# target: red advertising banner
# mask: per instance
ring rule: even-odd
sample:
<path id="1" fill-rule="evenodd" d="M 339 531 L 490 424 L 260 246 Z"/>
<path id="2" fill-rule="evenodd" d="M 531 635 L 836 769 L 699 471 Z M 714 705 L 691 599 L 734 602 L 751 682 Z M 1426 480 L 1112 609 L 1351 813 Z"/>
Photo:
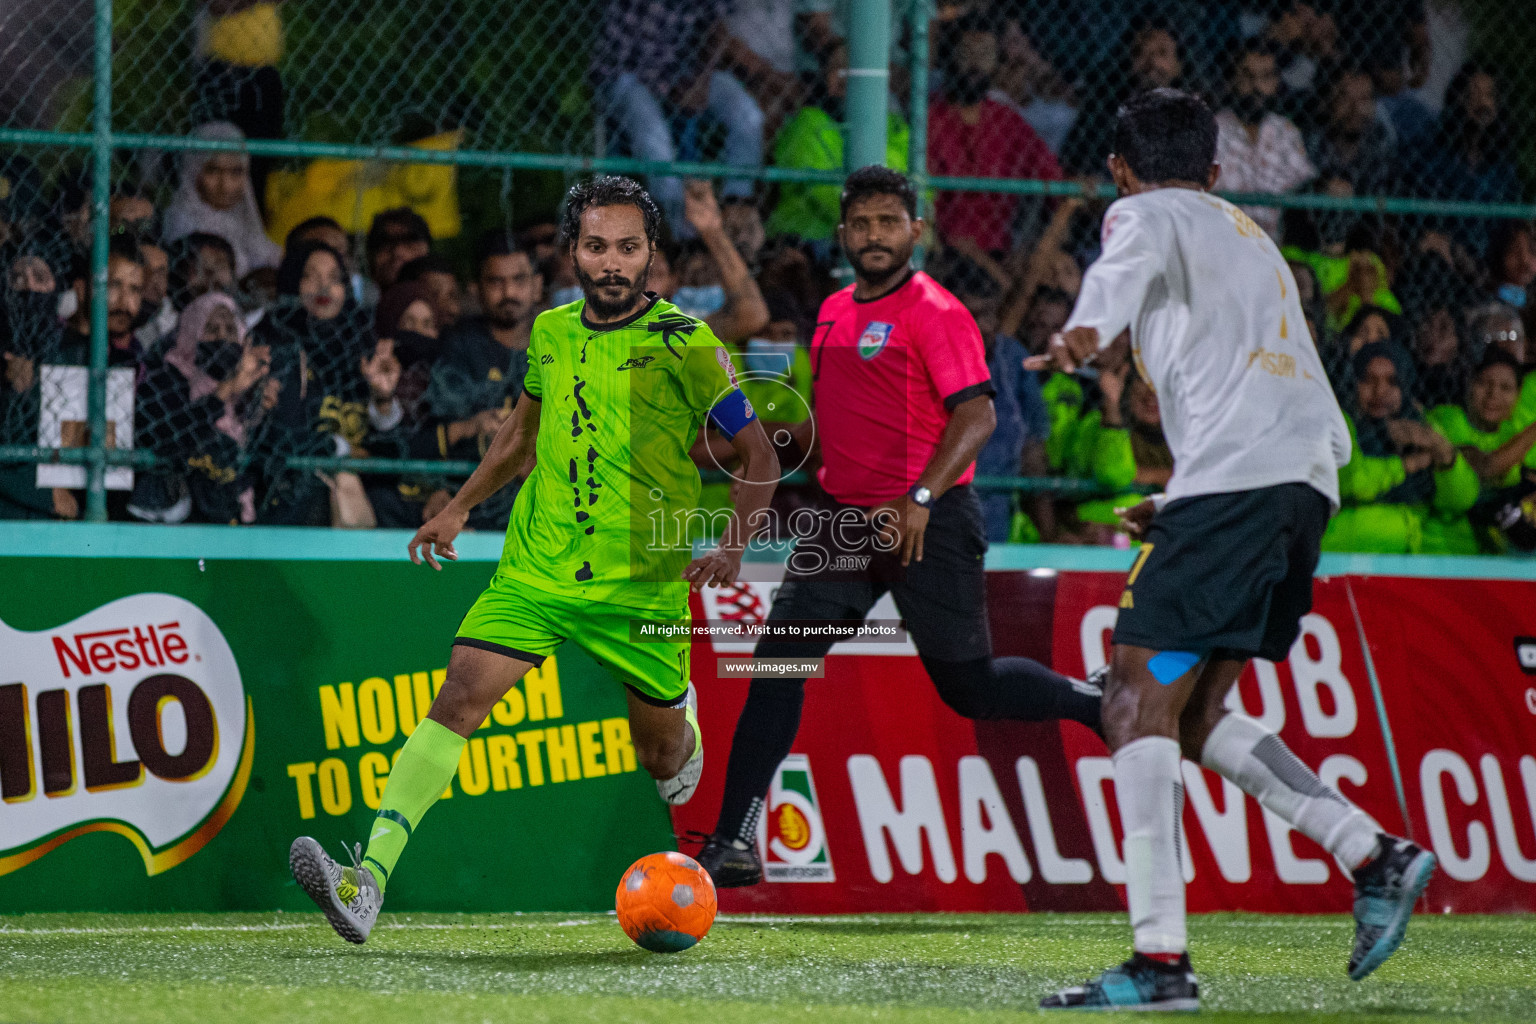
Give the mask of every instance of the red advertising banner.
<path id="1" fill-rule="evenodd" d="M 1124 908 L 1124 867 L 1110 762 L 1101 740 L 1076 723 L 989 723 L 964 720 L 940 702 L 910 644 L 840 643 L 826 660 L 825 679 L 809 680 L 800 736 L 772 786 L 758 836 L 768 880 L 750 889 L 721 891 L 721 910 L 805 913 L 886 911 L 1083 910 Z M 1390 830 L 1432 846 L 1447 868 L 1428 896 L 1434 908 L 1468 912 L 1536 910 L 1536 674 L 1536 583 L 1337 577 L 1317 580 L 1314 610 L 1284 663 L 1254 662 L 1241 681 L 1232 704 L 1276 730 L 1299 756 Z M 1193 911 L 1341 912 L 1350 904 L 1349 879 L 1331 858 L 1222 778 L 1185 761 L 1188 904 Z M 995 654 L 1029 656 L 1079 678 L 1105 662 L 1124 575 L 1033 570 L 988 573 Z M 749 655 L 751 644 L 697 640 L 693 661 L 711 764 L 696 797 L 674 815 L 678 830 L 710 831 L 719 805 L 728 747 L 749 684 L 718 676 L 717 658 Z M 698 600 L 695 615 L 758 621 L 771 604 L 774 583 L 745 583 Z M 1393 779 L 1391 746 L 1378 713 L 1378 684 L 1403 775 L 1408 820 Z M 887 597 L 869 618 L 899 618 Z"/>
<path id="2" fill-rule="evenodd" d="M 1507 912 L 1536 910 L 1536 584 L 1508 581 L 1355 578 L 1348 581 L 1360 609 L 1383 692 L 1403 779 L 1414 836 L 1437 853 L 1442 867 L 1426 894 L 1432 908 L 1458 912 Z"/>

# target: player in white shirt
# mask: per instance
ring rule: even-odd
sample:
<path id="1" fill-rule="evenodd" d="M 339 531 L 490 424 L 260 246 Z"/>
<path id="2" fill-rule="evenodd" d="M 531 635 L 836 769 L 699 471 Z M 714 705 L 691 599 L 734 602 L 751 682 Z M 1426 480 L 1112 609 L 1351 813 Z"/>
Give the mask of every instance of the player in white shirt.
<path id="1" fill-rule="evenodd" d="M 1436 864 L 1432 853 L 1381 832 L 1376 822 L 1323 782 L 1263 725 L 1224 706 L 1226 697 L 1251 657 L 1282 661 L 1298 637 L 1300 620 L 1309 610 L 1321 536 L 1338 503 L 1337 470 L 1349 460 L 1349 434 L 1306 326 L 1292 274 L 1272 240 L 1241 210 L 1208 192 L 1217 179 L 1215 119 L 1201 99 L 1163 88 L 1133 99 L 1119 113 L 1109 169 L 1121 196 L 1104 217 L 1102 255 L 1087 271 L 1075 311 L 1046 354 L 1025 364 L 1071 371 L 1091 362 L 1129 328 L 1131 357 L 1157 394 L 1175 470 L 1165 493 L 1123 513 L 1128 531 L 1145 538 L 1121 599 L 1102 711 L 1125 838 L 1127 900 L 1134 933 L 1133 958 L 1084 984 L 1042 999 L 1042 1008 L 1197 1009 L 1199 989 L 1188 958 L 1180 845 L 1180 753 L 1231 780 L 1300 832 L 1316 840 L 1354 873 L 1356 930 L 1348 974 L 1359 981 L 1400 945 L 1409 917 Z"/>

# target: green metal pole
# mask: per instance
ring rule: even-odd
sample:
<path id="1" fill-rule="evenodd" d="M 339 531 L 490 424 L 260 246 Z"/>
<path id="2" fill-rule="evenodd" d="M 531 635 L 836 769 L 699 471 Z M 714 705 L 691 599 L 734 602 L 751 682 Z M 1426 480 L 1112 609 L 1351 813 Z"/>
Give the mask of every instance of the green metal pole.
<path id="1" fill-rule="evenodd" d="M 92 207 L 91 217 L 92 233 L 90 312 L 90 364 L 88 382 L 89 459 L 87 463 L 87 490 L 86 519 L 95 522 L 106 521 L 106 496 L 105 489 L 107 425 L 106 393 L 108 352 L 107 319 L 109 211 L 111 154 L 111 112 L 112 0 L 95 0 Z"/>
<path id="2" fill-rule="evenodd" d="M 886 159 L 891 19 L 891 0 L 852 0 L 849 13 L 849 64 L 845 108 L 847 139 L 845 151 L 845 169 L 850 172 L 858 168 L 875 164 L 883 165 Z"/>
<path id="3" fill-rule="evenodd" d="M 929 0 L 917 0 L 912 6 L 911 18 L 910 77 L 910 133 L 908 167 L 917 195 L 917 210 L 919 218 L 927 215 L 925 205 L 928 177 L 926 165 L 928 118 L 929 23 L 930 17 Z M 925 252 L 920 244 L 914 254 L 914 262 L 919 268 L 923 267 Z"/>

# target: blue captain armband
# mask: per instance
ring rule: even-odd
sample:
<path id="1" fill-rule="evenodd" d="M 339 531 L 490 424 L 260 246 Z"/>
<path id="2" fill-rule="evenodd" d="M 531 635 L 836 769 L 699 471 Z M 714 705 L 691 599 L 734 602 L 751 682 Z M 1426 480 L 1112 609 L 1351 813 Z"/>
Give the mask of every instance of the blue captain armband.
<path id="1" fill-rule="evenodd" d="M 745 395 L 737 388 L 732 388 L 710 410 L 709 419 L 722 436 L 729 440 L 756 418 L 754 410 Z"/>

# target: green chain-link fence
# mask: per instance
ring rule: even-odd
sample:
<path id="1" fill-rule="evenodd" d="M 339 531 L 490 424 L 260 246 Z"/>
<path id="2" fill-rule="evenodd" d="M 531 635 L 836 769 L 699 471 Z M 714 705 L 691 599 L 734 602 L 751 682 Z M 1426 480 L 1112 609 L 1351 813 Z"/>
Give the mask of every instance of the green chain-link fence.
<path id="1" fill-rule="evenodd" d="M 443 275 L 476 278 L 476 242 L 486 231 L 515 233 L 543 260 L 561 191 L 576 176 L 599 168 L 644 175 L 669 216 L 674 286 L 703 309 L 720 303 L 722 267 L 685 215 L 684 178 L 716 180 L 724 228 L 752 269 L 772 322 L 803 344 L 818 301 L 839 279 L 832 237 L 843 170 L 878 159 L 915 172 L 931 222 L 926 265 L 1024 350 L 1037 349 L 1066 315 L 1112 190 L 1102 169 L 1116 105 L 1142 88 L 1173 84 L 1201 92 L 1220 114 L 1223 190 L 1286 247 L 1344 405 L 1360 420 L 1429 419 L 1460 444 L 1495 446 L 1520 432 L 1527 363 L 1524 290 L 1536 275 L 1531 127 L 1536 103 L 1536 33 L 1518 0 L 999 0 L 927 4 L 922 0 L 440 0 L 18 0 L 0 9 L 0 237 L 7 272 L 0 414 L 0 501 L 15 514 L 324 522 L 330 473 L 358 470 L 375 507 L 403 498 L 408 520 L 424 497 L 467 473 L 514 382 L 515 364 L 499 367 L 500 390 L 479 365 L 445 368 L 400 342 L 382 367 L 376 340 L 416 322 L 386 286 L 427 228 L 437 255 L 413 271 L 424 287 Z M 1006 446 L 981 468 L 998 491 L 1114 492 L 1156 482 L 1161 466 L 1154 405 L 1114 369 L 1105 383 L 1045 381 L 1045 393 L 1000 400 L 1022 418 L 1041 400 L 1055 430 L 1036 462 Z M 343 250 L 339 268 L 322 255 L 282 268 L 283 245 L 298 226 Z M 1366 444 L 1371 457 L 1412 459 L 1429 438 L 1400 430 Z M 338 311 L 323 317 L 307 299 L 306 273 L 338 279 Z M 1360 395 L 1383 340 L 1398 396 Z M 1476 403 L 1513 373 L 1518 401 L 1501 420 L 1499 398 Z M 549 260 L 542 303 L 575 283 Z M 1119 429 L 1115 466 L 1094 458 L 1104 431 Z M 377 213 L 404 205 L 421 218 L 384 218 L 369 244 Z M 452 314 L 439 294 L 430 328 L 443 333 Z"/>

